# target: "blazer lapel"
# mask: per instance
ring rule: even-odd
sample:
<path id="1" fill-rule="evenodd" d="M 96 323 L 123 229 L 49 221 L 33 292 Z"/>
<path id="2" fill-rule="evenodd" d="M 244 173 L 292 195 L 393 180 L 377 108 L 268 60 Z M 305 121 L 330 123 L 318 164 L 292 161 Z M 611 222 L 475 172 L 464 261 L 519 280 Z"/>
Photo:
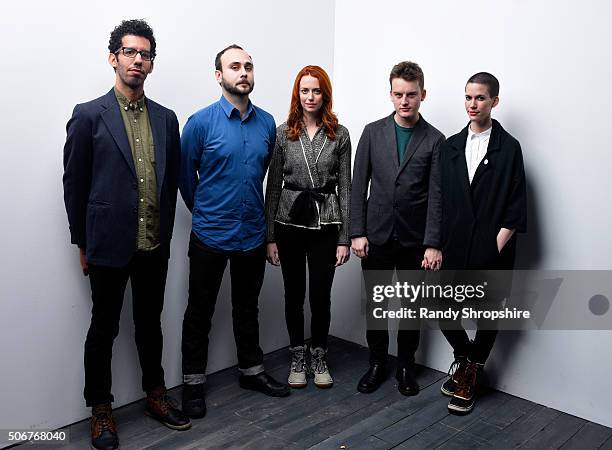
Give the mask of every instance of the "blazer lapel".
<path id="1" fill-rule="evenodd" d="M 120 113 L 119 105 L 114 93 L 113 89 L 105 96 L 105 100 L 102 106 L 103 110 L 101 113 L 101 117 L 108 129 L 116 144 L 123 156 L 131 171 L 136 179 L 136 174 L 133 157 L 127 136 L 124 123 Z"/>
<path id="2" fill-rule="evenodd" d="M 413 130 L 413 134 L 407 147 L 405 155 L 404 160 L 399 168 L 398 176 L 404 169 L 410 160 L 414 155 L 416 151 L 424 139 L 426 134 L 425 129 L 425 125 L 424 120 L 421 116 Z"/>
<path id="3" fill-rule="evenodd" d="M 393 115 L 396 113 L 392 113 L 386 120 L 382 130 L 384 142 L 382 147 L 386 154 L 381 155 L 389 161 L 393 169 L 393 173 L 397 176 L 398 171 L 399 167 L 399 163 L 397 151 L 397 140 L 394 121 Z"/>
<path id="4" fill-rule="evenodd" d="M 164 112 L 154 103 L 147 99 L 147 108 L 149 115 L 149 120 L 153 136 L 156 165 L 155 163 L 157 191 L 159 197 L 166 169 L 166 125 Z"/>

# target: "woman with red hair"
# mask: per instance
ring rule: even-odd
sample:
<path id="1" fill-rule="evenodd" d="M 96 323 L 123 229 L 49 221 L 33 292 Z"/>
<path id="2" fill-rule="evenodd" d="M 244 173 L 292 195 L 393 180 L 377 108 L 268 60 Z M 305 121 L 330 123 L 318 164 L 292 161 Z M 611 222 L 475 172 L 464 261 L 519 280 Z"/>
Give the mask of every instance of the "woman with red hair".
<path id="1" fill-rule="evenodd" d="M 328 332 L 330 323 L 331 291 L 335 268 L 348 261 L 350 241 L 348 230 L 351 177 L 351 145 L 348 130 L 340 124 L 332 109 L 332 88 L 328 74 L 320 66 L 306 66 L 297 74 L 293 88 L 288 120 L 277 128 L 276 145 L 269 169 L 266 193 L 267 259 L 272 265 L 281 265 L 285 291 L 285 314 L 290 340 L 291 365 L 287 383 L 294 388 L 307 386 L 307 371 L 313 372 L 315 386 L 330 387 L 334 384 L 326 362 Z M 309 300 L 311 312 L 311 343 L 309 352 L 304 342 L 304 305 L 306 285 L 306 260 L 308 265 L 309 283 Z"/>

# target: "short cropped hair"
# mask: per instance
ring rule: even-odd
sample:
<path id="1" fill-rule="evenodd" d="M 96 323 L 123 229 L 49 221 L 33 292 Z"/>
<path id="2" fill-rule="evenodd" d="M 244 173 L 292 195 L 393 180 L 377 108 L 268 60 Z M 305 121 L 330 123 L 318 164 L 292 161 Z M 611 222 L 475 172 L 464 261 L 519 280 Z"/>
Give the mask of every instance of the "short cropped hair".
<path id="1" fill-rule="evenodd" d="M 409 61 L 404 61 L 395 65 L 392 69 L 389 78 L 390 85 L 393 79 L 397 78 L 401 78 L 407 81 L 417 81 L 422 91 L 424 88 L 424 75 L 422 70 L 419 65 L 413 62 Z"/>
<path id="2" fill-rule="evenodd" d="M 117 26 L 113 30 L 110 35 L 108 50 L 113 54 L 120 50 L 122 45 L 122 38 L 127 35 L 132 35 L 146 38 L 150 44 L 150 52 L 154 58 L 156 54 L 156 42 L 152 28 L 147 23 L 147 22 L 141 19 L 134 19 L 130 20 L 124 20 Z"/>
<path id="3" fill-rule="evenodd" d="M 217 54 L 215 58 L 215 69 L 221 71 L 222 71 L 221 56 L 228 50 L 233 49 L 244 50 L 243 48 L 236 44 L 232 44 L 225 48 L 219 52 Z"/>
<path id="4" fill-rule="evenodd" d="M 499 94 L 499 88 L 500 88 L 498 79 L 493 75 L 487 72 L 480 72 L 471 76 L 468 80 L 466 84 L 473 83 L 482 84 L 486 86 L 489 94 L 492 97 L 497 97 Z"/>

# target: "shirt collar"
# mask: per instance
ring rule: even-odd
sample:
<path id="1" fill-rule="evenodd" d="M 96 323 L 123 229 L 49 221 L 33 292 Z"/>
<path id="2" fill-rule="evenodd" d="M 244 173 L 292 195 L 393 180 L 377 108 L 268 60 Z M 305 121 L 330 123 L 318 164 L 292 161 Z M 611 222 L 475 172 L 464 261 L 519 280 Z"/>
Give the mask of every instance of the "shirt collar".
<path id="1" fill-rule="evenodd" d="M 473 136 L 479 139 L 485 139 L 490 138 L 492 127 L 491 127 L 484 131 L 480 133 L 476 133 L 472 130 L 470 126 L 468 126 L 468 140 L 472 139 Z"/>
<path id="2" fill-rule="evenodd" d="M 114 91 L 117 99 L 121 108 L 122 108 L 126 111 L 130 109 L 134 110 L 137 109 L 141 112 L 144 110 L 145 104 L 145 98 L 144 93 L 136 102 L 132 102 L 125 96 L 119 91 L 118 91 L 115 86 Z"/>
<path id="3" fill-rule="evenodd" d="M 239 112 L 236 107 L 229 102 L 222 94 L 219 102 L 226 116 L 230 118 L 233 111 L 236 110 L 239 115 Z M 253 104 L 249 101 L 248 107 L 245 115 L 243 120 L 249 117 L 254 111 Z"/>

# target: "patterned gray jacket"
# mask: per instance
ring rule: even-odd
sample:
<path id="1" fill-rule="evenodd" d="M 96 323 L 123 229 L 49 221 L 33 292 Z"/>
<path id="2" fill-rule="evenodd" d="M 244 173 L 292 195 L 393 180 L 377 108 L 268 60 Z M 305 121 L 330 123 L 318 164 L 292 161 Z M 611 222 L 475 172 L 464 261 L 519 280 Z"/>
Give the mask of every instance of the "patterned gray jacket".
<path id="1" fill-rule="evenodd" d="M 348 131 L 343 125 L 338 125 L 335 141 L 328 139 L 322 128 L 318 129 L 311 141 L 303 127 L 298 140 L 292 141 L 287 138 L 287 124 L 283 123 L 277 129 L 276 143 L 268 174 L 265 203 L 267 231 L 267 242 L 275 242 L 274 226 L 275 222 L 312 229 L 320 229 L 323 224 L 339 224 L 338 244 L 351 245 L 348 231 L 349 221 L 349 208 L 351 184 L 351 144 Z M 310 222 L 304 225 L 297 224 L 290 216 L 291 209 L 300 191 L 293 189 L 286 189 L 285 185 L 307 189 L 331 187 L 335 193 L 322 193 L 323 201 L 317 201 L 317 213 Z"/>

